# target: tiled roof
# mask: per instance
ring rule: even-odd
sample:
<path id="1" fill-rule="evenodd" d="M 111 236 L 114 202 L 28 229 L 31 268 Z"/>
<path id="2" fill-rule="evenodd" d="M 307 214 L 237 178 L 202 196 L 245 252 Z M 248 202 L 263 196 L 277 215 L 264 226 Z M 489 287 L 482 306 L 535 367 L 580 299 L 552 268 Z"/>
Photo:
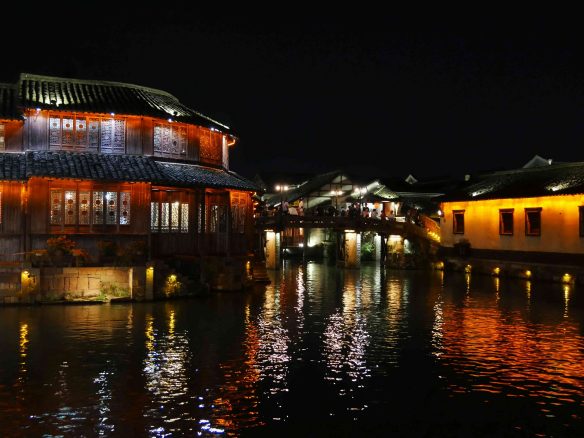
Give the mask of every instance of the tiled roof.
<path id="1" fill-rule="evenodd" d="M 53 152 L 43 151 L 30 151 L 23 153 L 0 153 L 0 180 L 19 180 L 23 181 L 33 177 L 67 178 L 106 181 L 120 181 L 149 182 L 174 186 L 230 188 L 253 191 L 259 190 L 257 186 L 252 182 L 234 173 L 202 166 L 157 161 L 154 157 L 57 151 Z"/>
<path id="2" fill-rule="evenodd" d="M 17 109 L 16 97 L 17 95 L 17 89 L 15 85 L 9 84 L 0 83 L 0 119 L 8 119 L 13 120 L 22 118 Z"/>
<path id="3" fill-rule="evenodd" d="M 165 176 L 166 180 L 169 184 L 208 187 L 225 187 L 237 189 L 257 191 L 261 189 L 254 183 L 234 173 L 216 169 L 194 165 L 178 163 L 157 162 L 157 166 Z"/>
<path id="4" fill-rule="evenodd" d="M 25 158 L 26 162 L 26 178 L 37 176 L 63 178 L 72 178 L 115 181 L 156 181 L 165 180 L 164 176 L 153 159 L 141 156 L 105 154 L 56 151 L 54 152 L 41 151 L 26 152 Z"/>
<path id="5" fill-rule="evenodd" d="M 166 119 L 171 118 L 177 121 L 211 127 L 224 131 L 229 130 L 229 127 L 184 105 L 174 96 L 164 91 L 136 85 L 116 82 L 61 78 L 22 73 L 17 85 L 21 107 L 27 108 L 38 108 L 52 110 L 103 113 L 112 113 L 127 115 L 149 116 Z"/>
<path id="6" fill-rule="evenodd" d="M 444 201 L 458 200 L 503 199 L 507 198 L 530 197 L 569 194 L 579 194 L 584 193 L 584 161 L 574 163 L 556 164 L 540 167 L 516 169 L 517 170 L 495 172 L 487 174 L 472 176 L 470 180 L 458 189 L 448 193 L 440 199 Z"/>
<path id="7" fill-rule="evenodd" d="M 18 153 L 19 154 L 7 153 L 0 153 L 0 180 L 13 180 L 22 181 L 26 179 L 26 169 L 24 157 L 24 154 Z"/>

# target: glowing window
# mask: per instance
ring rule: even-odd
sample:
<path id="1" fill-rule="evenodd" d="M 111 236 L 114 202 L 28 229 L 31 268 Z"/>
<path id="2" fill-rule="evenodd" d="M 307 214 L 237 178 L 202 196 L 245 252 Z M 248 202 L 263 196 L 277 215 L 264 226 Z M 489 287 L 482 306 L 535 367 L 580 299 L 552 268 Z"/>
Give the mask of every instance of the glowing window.
<path id="1" fill-rule="evenodd" d="M 151 229 L 153 232 L 157 232 L 159 228 L 160 224 L 160 206 L 159 202 L 151 202 Z"/>
<path id="2" fill-rule="evenodd" d="M 514 219 L 513 215 L 514 211 L 513 209 L 500 209 L 499 212 L 499 234 L 504 235 L 513 235 Z"/>
<path id="3" fill-rule="evenodd" d="M 184 203 L 182 204 L 181 205 L 181 212 L 180 231 L 183 233 L 187 233 L 189 229 L 189 205 Z"/>
<path id="4" fill-rule="evenodd" d="M 113 225 L 117 224 L 117 192 L 105 192 L 106 208 L 106 225 Z"/>
<path id="5" fill-rule="evenodd" d="M 465 230 L 464 213 L 466 212 L 463 210 L 455 210 L 457 211 L 453 211 L 453 233 L 456 234 L 464 234 Z"/>
<path id="6" fill-rule="evenodd" d="M 77 221 L 76 220 L 76 191 L 65 191 L 65 205 L 64 209 L 65 215 L 64 221 L 65 225 L 75 225 Z"/>
<path id="7" fill-rule="evenodd" d="M 130 225 L 131 213 L 130 196 L 130 192 L 120 192 L 120 225 Z"/>
<path id="8" fill-rule="evenodd" d="M 170 123 L 166 124 L 158 123 L 154 125 L 153 139 L 154 153 L 158 155 L 177 157 L 186 155 L 187 142 L 188 140 L 186 127 Z"/>
<path id="9" fill-rule="evenodd" d="M 87 149 L 98 150 L 99 147 L 103 153 L 125 153 L 125 148 L 126 123 L 125 119 L 102 118 L 89 118 L 73 115 L 75 116 L 68 115 L 64 116 L 53 114 L 49 116 L 49 144 L 51 149 Z"/>
<path id="10" fill-rule="evenodd" d="M 171 224 L 171 232 L 177 232 L 179 229 L 179 219 L 180 203 L 177 201 L 171 204 L 171 218 L 170 222 Z"/>
<path id="11" fill-rule="evenodd" d="M 90 191 L 79 191 L 79 225 L 90 225 Z"/>
<path id="12" fill-rule="evenodd" d="M 525 208 L 525 234 L 528 236 L 541 236 L 541 208 Z"/>
<path id="13" fill-rule="evenodd" d="M 50 223 L 53 225 L 60 225 L 62 222 L 62 190 L 50 189 Z"/>
<path id="14" fill-rule="evenodd" d="M 93 191 L 93 223 L 97 225 L 104 224 L 104 201 L 103 192 L 99 191 Z"/>
<path id="15" fill-rule="evenodd" d="M 5 125 L 0 123 L 0 150 L 5 150 Z"/>
<path id="16" fill-rule="evenodd" d="M 168 202 L 165 202 L 161 204 L 161 224 L 160 228 L 162 232 L 167 232 L 169 231 L 170 211 L 170 206 Z"/>

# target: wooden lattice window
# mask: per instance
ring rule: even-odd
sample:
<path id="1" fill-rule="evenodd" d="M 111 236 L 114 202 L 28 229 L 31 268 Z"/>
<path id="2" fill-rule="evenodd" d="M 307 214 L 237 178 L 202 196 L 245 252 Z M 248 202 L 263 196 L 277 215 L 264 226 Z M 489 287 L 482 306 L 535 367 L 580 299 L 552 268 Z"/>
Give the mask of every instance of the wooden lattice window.
<path id="1" fill-rule="evenodd" d="M 120 225 L 130 225 L 131 214 L 130 192 L 120 192 Z"/>
<path id="2" fill-rule="evenodd" d="M 181 203 L 181 211 L 180 232 L 182 233 L 187 233 L 189 230 L 189 204 L 185 203 Z"/>
<path id="3" fill-rule="evenodd" d="M 168 202 L 164 202 L 162 203 L 161 204 L 161 226 L 160 228 L 161 232 L 168 232 L 170 228 L 170 207 Z"/>
<path id="4" fill-rule="evenodd" d="M 65 213 L 64 221 L 65 225 L 75 225 L 77 221 L 76 220 L 76 215 L 77 195 L 76 197 L 77 192 L 74 190 L 66 190 L 65 193 L 64 211 Z"/>
<path id="5" fill-rule="evenodd" d="M 79 191 L 79 225 L 90 225 L 90 209 L 91 199 L 89 191 Z"/>
<path id="6" fill-rule="evenodd" d="M 247 198 L 247 193 L 233 192 L 231 194 L 231 214 L 232 212 L 231 225 L 232 231 L 235 232 L 244 233 L 245 229 L 246 212 Z"/>
<path id="7" fill-rule="evenodd" d="M 100 225 L 104 224 L 104 196 L 103 192 L 99 191 L 93 191 L 93 224 Z"/>
<path id="8" fill-rule="evenodd" d="M 117 192 L 105 192 L 106 208 L 106 225 L 113 225 L 117 224 L 117 209 L 118 203 L 117 196 Z"/>
<path id="9" fill-rule="evenodd" d="M 180 208 L 180 204 L 178 201 L 171 203 L 170 227 L 170 232 L 178 232 L 179 230 L 180 215 L 179 214 Z"/>
<path id="10" fill-rule="evenodd" d="M 83 191 L 55 189 L 50 189 L 50 223 L 53 225 L 129 225 L 130 223 L 130 192 L 120 192 L 110 191 L 106 192 L 98 191 Z M 119 196 L 120 202 L 117 201 Z"/>
<path id="11" fill-rule="evenodd" d="M 63 202 L 62 198 L 63 194 L 62 190 L 56 189 L 50 189 L 50 223 L 53 225 L 58 225 L 62 224 L 62 206 Z"/>
<path id="12" fill-rule="evenodd" d="M 172 202 L 151 202 L 151 221 L 150 223 L 152 232 L 160 232 L 187 233 L 189 229 L 189 204 L 178 201 Z M 161 193 L 159 196 L 163 196 Z"/>
<path id="13" fill-rule="evenodd" d="M 90 118 L 74 115 L 64 115 L 52 114 L 49 118 L 49 144 L 51 149 L 71 149 L 80 150 L 87 149 L 96 151 L 100 150 L 105 153 L 125 153 L 125 146 L 126 124 L 125 119 L 101 118 L 94 117 Z"/>
<path id="14" fill-rule="evenodd" d="M 5 125 L 1 123 L 0 124 L 0 149 L 1 151 L 5 150 Z"/>
<path id="15" fill-rule="evenodd" d="M 167 124 L 156 123 L 154 126 L 153 140 L 154 146 L 154 154 L 159 155 L 173 157 L 180 157 L 186 155 L 188 138 L 186 127 L 169 123 Z"/>
<path id="16" fill-rule="evenodd" d="M 222 164 L 222 152 L 223 136 L 219 133 L 209 129 L 201 128 L 200 131 L 200 157 L 201 161 L 216 164 Z"/>
<path id="17" fill-rule="evenodd" d="M 158 202 L 151 202 L 151 230 L 154 231 L 158 231 L 160 224 L 160 203 Z"/>

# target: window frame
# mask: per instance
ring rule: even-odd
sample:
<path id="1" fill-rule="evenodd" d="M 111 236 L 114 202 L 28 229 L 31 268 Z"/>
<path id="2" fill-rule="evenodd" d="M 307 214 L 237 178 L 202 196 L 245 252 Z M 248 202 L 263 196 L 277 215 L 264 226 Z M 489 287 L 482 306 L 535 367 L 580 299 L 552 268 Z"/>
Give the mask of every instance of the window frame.
<path id="1" fill-rule="evenodd" d="M 154 190 L 151 192 L 150 213 L 150 218 L 149 222 L 150 232 L 154 234 L 188 234 L 191 230 L 191 226 L 190 222 L 191 216 L 191 203 L 187 192 L 168 190 Z M 176 214 L 178 220 L 173 224 L 173 219 Z"/>
<path id="2" fill-rule="evenodd" d="M 502 235 L 514 235 L 514 209 L 512 208 L 508 208 L 506 209 L 499 209 L 499 234 Z M 511 224 L 510 231 L 505 228 L 505 224 L 504 215 L 510 215 L 511 217 Z"/>
<path id="3" fill-rule="evenodd" d="M 453 224 L 453 234 L 465 234 L 465 222 L 464 218 L 465 214 L 465 210 L 453 210 L 452 212 Z M 462 216 L 462 220 L 461 225 L 462 223 L 461 231 L 460 228 L 460 223 L 458 219 L 457 220 L 457 216 Z"/>
<path id="4" fill-rule="evenodd" d="M 132 223 L 131 209 L 132 197 L 132 191 L 127 189 L 95 187 L 89 188 L 74 188 L 63 186 L 57 186 L 49 188 L 49 226 L 65 228 L 75 227 L 86 230 L 95 227 L 129 227 Z M 115 193 L 115 223 L 108 223 L 107 218 L 108 206 L 105 201 L 107 193 Z M 120 220 L 122 216 L 121 199 L 123 193 L 127 194 L 128 209 L 127 222 L 122 224 Z M 73 209 L 73 222 L 67 222 L 67 193 L 73 193 L 72 201 Z M 81 211 L 85 208 L 89 217 L 87 223 L 81 223 Z M 80 193 L 84 193 L 88 195 L 88 205 L 80 203 Z M 96 199 L 96 193 L 102 193 L 98 209 L 95 203 Z M 58 214 L 53 216 L 55 209 L 54 200 L 58 199 Z M 97 220 L 96 210 L 101 214 L 102 220 L 100 224 Z M 53 195 L 58 193 L 58 198 Z"/>
<path id="5" fill-rule="evenodd" d="M 98 152 L 110 155 L 118 155 L 125 154 L 127 150 L 127 131 L 128 129 L 126 117 L 116 116 L 85 115 L 74 113 L 73 114 L 50 112 L 47 118 L 47 126 L 48 144 L 49 150 L 63 150 L 81 152 L 87 151 L 92 152 Z M 71 143 L 64 142 L 64 131 L 63 120 L 71 120 L 72 124 L 70 131 Z M 58 120 L 58 127 L 53 128 L 51 125 L 54 120 Z M 52 132 L 58 131 L 58 135 L 53 136 Z M 121 147 L 116 141 L 121 138 Z M 122 128 L 118 129 L 117 124 L 121 124 Z M 109 142 L 109 146 L 105 144 L 107 139 Z M 93 133 L 94 127 L 98 129 Z M 60 140 L 56 143 L 54 139 Z"/>
<path id="6" fill-rule="evenodd" d="M 6 149 L 6 126 L 4 123 L 0 122 L 0 151 L 5 151 Z"/>
<path id="7" fill-rule="evenodd" d="M 578 207 L 579 211 L 579 235 L 580 237 L 584 237 L 584 206 L 580 206 Z"/>
<path id="8" fill-rule="evenodd" d="M 541 235 L 542 224 L 541 215 L 542 207 L 533 207 L 524 209 L 525 223 L 525 236 L 532 236 L 536 237 Z M 537 213 L 539 221 L 539 228 L 534 232 L 531 222 L 529 219 L 530 215 L 536 213 Z"/>

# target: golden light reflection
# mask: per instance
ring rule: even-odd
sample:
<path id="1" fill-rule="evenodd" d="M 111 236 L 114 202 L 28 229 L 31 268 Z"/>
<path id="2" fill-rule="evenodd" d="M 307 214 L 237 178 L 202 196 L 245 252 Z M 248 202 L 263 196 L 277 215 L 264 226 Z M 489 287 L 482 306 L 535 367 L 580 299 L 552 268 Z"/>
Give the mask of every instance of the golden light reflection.
<path id="1" fill-rule="evenodd" d="M 224 430 L 231 431 L 244 429 L 248 425 L 260 426 L 265 423 L 259 420 L 259 407 L 258 384 L 261 378 L 260 369 L 257 362 L 260 342 L 258 328 L 251 316 L 249 301 L 245 307 L 244 316 L 245 329 L 244 348 L 244 359 L 243 363 L 238 359 L 225 362 L 219 365 L 224 376 L 224 382 L 219 388 L 213 403 L 215 407 L 212 417 L 216 424 Z"/>
<path id="2" fill-rule="evenodd" d="M 484 301 L 472 300 L 465 306 L 448 305 L 442 308 L 442 341 L 436 352 L 441 361 L 465 382 L 450 377 L 449 389 L 455 392 L 466 392 L 471 391 L 501 394 L 511 397 L 532 397 L 538 401 L 542 412 L 549 409 L 559 402 L 577 402 L 584 393 L 584 352 L 579 323 L 572 323 L 567 317 L 550 324 L 526 320 L 519 311 L 502 310 L 496 305 L 486 306 Z M 565 296 L 569 297 L 571 291 L 564 289 Z"/>
<path id="3" fill-rule="evenodd" d="M 568 306 L 569 304 L 572 287 L 570 284 L 563 284 L 564 307 L 564 318 L 568 318 Z"/>
<path id="4" fill-rule="evenodd" d="M 21 363 L 26 359 L 29 340 L 28 337 L 29 332 L 28 328 L 28 324 L 24 323 L 21 323 L 19 333 L 20 333 L 19 340 L 19 348 Z"/>
<path id="5" fill-rule="evenodd" d="M 20 322 L 19 331 L 19 374 L 17 379 L 18 397 L 21 400 L 25 400 L 25 397 L 23 393 L 24 390 L 26 377 L 28 370 L 27 355 L 28 357 L 29 332 L 29 328 L 28 324 Z"/>
<path id="6" fill-rule="evenodd" d="M 189 379 L 189 363 L 191 355 L 188 337 L 187 333 L 177 331 L 175 312 L 173 305 L 168 305 L 166 323 L 161 328 L 157 329 L 153 315 L 147 315 L 145 322 L 145 339 L 146 355 L 143 361 L 143 373 L 145 380 L 145 385 L 150 394 L 151 404 L 145 408 L 145 417 L 150 431 L 154 431 L 156 436 L 168 436 L 172 435 L 180 430 L 180 420 L 188 420 L 192 416 L 188 385 Z M 207 422 L 204 427 L 212 427 Z"/>

